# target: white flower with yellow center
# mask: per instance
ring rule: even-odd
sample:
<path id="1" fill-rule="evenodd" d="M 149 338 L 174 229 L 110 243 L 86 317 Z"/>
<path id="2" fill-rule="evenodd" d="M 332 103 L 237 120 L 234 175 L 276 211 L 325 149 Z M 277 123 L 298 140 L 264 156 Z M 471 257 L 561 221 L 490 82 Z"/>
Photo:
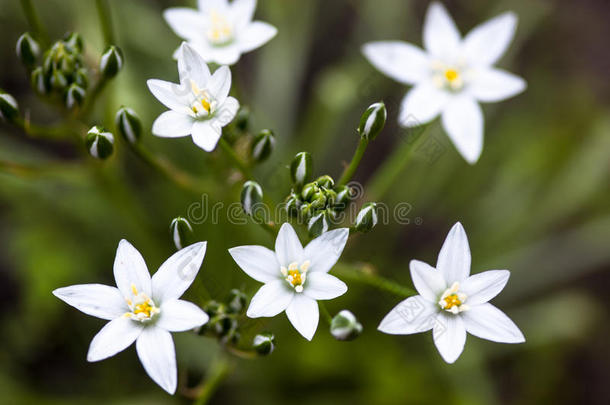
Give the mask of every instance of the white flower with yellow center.
<path id="1" fill-rule="evenodd" d="M 450 231 L 439 254 L 436 268 L 418 260 L 411 260 L 410 267 L 413 282 L 419 294 L 402 301 L 385 316 L 378 328 L 382 332 L 390 334 L 412 334 L 433 330 L 434 343 L 447 364 L 455 362 L 462 352 L 465 344 L 467 332 L 480 338 L 502 343 L 521 343 L 526 340 L 518 327 L 500 310 L 488 302 L 502 291 L 511 273 L 507 270 L 490 270 L 470 276 L 471 255 L 467 237 L 462 226 L 458 221 Z"/>
<path id="2" fill-rule="evenodd" d="M 177 381 L 177 370 L 174 344 L 170 332 L 186 331 L 204 325 L 209 319 L 207 314 L 194 304 L 179 299 L 193 281 L 199 270 L 206 251 L 206 242 L 195 243 L 177 252 L 164 262 L 152 278 L 140 253 L 127 240 L 120 240 L 114 263 L 114 276 L 117 287 L 98 284 L 75 285 L 54 290 L 53 294 L 70 305 L 89 315 L 110 321 L 98 333 L 91 342 L 87 357 L 87 361 L 94 362 L 108 358 L 127 348 L 135 341 L 139 358 L 150 378 L 170 394 L 175 393 Z"/>
<path id="3" fill-rule="evenodd" d="M 231 70 L 226 66 L 221 66 L 211 75 L 207 65 L 198 53 L 186 43 L 180 47 L 178 58 L 179 84 L 153 79 L 147 81 L 148 87 L 155 97 L 170 110 L 163 113 L 155 120 L 152 130 L 153 134 L 162 137 L 181 137 L 191 135 L 195 144 L 207 152 L 212 151 L 216 146 L 222 134 L 222 128 L 233 120 L 239 107 L 239 103 L 235 98 L 228 96 L 231 85 Z"/>
<path id="4" fill-rule="evenodd" d="M 363 47 L 363 53 L 378 70 L 401 83 L 414 86 L 403 99 L 398 121 L 402 126 L 409 127 L 427 123 L 440 115 L 443 127 L 459 152 L 472 165 L 479 159 L 483 146 L 484 118 L 479 102 L 497 102 L 513 96 L 525 90 L 526 82 L 519 77 L 493 66 L 505 52 L 515 33 L 517 17 L 512 11 L 504 13 L 474 28 L 462 39 L 456 26 L 444 7 L 439 2 L 433 2 L 428 9 L 423 30 L 423 39 L 425 51 L 414 45 L 400 41 L 384 41 L 367 43 Z"/>
<path id="5" fill-rule="evenodd" d="M 198 10 L 187 8 L 171 8 L 164 11 L 164 18 L 177 35 L 190 43 L 203 57 L 206 61 L 224 65 L 231 65 L 237 62 L 242 54 L 253 50 L 263 45 L 277 34 L 277 29 L 269 24 L 261 21 L 252 21 L 256 6 L 256 0 L 234 0 L 230 3 L 226 0 L 199 0 Z"/>
<path id="6" fill-rule="evenodd" d="M 345 228 L 329 231 L 316 238 L 303 248 L 291 224 L 284 223 L 279 231 L 275 245 L 275 252 L 263 246 L 242 246 L 229 249 L 230 254 L 242 270 L 251 277 L 264 284 L 253 297 L 246 314 L 251 318 L 264 317 L 273 317 L 284 311 L 295 329 L 308 340 L 313 339 L 319 320 L 319 309 L 316 300 L 329 300 L 344 294 L 347 290 L 346 284 L 328 273 L 340 257 L 348 238 L 349 230 Z"/>

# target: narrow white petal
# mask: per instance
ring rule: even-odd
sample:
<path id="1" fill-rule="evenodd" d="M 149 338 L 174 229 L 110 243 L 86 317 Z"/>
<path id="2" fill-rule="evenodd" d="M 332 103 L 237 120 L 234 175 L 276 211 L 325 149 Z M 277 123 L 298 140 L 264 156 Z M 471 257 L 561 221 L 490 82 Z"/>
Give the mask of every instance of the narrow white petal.
<path id="1" fill-rule="evenodd" d="M 190 302 L 182 300 L 171 300 L 163 303 L 160 310 L 159 318 L 154 325 L 171 332 L 178 332 L 190 330 L 205 324 L 209 320 L 209 316 L 200 308 L 196 305 Z"/>
<path id="2" fill-rule="evenodd" d="M 152 129 L 153 134 L 160 137 L 181 137 L 190 135 L 194 124 L 194 120 L 191 116 L 171 110 L 163 113 L 154 121 Z"/>
<path id="3" fill-rule="evenodd" d="M 500 293 L 507 283 L 511 273 L 507 270 L 490 270 L 470 276 L 461 283 L 459 291 L 467 295 L 467 304 L 470 306 L 486 303 Z"/>
<path id="4" fill-rule="evenodd" d="M 167 9 L 163 12 L 163 16 L 169 26 L 179 37 L 190 40 L 202 35 L 201 32 L 201 27 L 204 22 L 203 16 L 194 9 L 177 7 L 178 8 L 171 8 Z"/>
<path id="5" fill-rule="evenodd" d="M 378 70 L 388 76 L 404 84 L 414 84 L 418 82 L 423 81 L 430 77 L 430 64 L 428 56 L 425 52 L 418 47 L 408 43 L 400 41 L 380 41 L 365 44 L 362 48 L 362 52 L 372 65 Z"/>
<path id="6" fill-rule="evenodd" d="M 310 242 L 304 249 L 303 254 L 303 260 L 310 260 L 310 265 L 309 270 L 312 272 L 327 272 L 335 265 L 343 251 L 348 239 L 349 233 L 349 229 L 345 228 L 333 230 L 324 233 Z"/>
<path id="7" fill-rule="evenodd" d="M 192 130 L 192 134 L 193 142 L 198 146 L 207 152 L 210 152 L 214 150 L 222 134 L 222 130 L 219 125 L 216 124 L 211 120 L 207 121 L 196 121 L 193 126 Z"/>
<path id="8" fill-rule="evenodd" d="M 303 294 L 315 300 L 326 300 L 333 299 L 344 294 L 348 288 L 344 282 L 329 274 L 318 272 L 311 273 L 308 273 L 304 287 Z"/>
<path id="9" fill-rule="evenodd" d="M 211 94 L 218 102 L 222 104 L 229 93 L 231 86 L 231 69 L 227 66 L 221 66 L 214 72 L 210 79 L 208 83 L 207 88 Z"/>
<path id="10" fill-rule="evenodd" d="M 506 12 L 479 25 L 472 29 L 464 38 L 462 46 L 462 52 L 468 63 L 472 65 L 483 65 L 487 66 L 492 65 L 504 54 L 515 34 L 517 22 L 517 16 L 512 12 Z"/>
<path id="11" fill-rule="evenodd" d="M 296 262 L 300 263 L 303 257 L 303 248 L 297 235 L 292 226 L 288 223 L 284 223 L 281 227 L 276 239 L 275 246 L 275 252 L 280 266 L 288 267 L 289 263 Z"/>
<path id="12" fill-rule="evenodd" d="M 266 317 L 272 317 L 286 310 L 296 293 L 290 288 L 285 280 L 276 280 L 265 284 L 261 287 L 253 297 L 247 311 L 247 316 L 251 318 Z"/>
<path id="13" fill-rule="evenodd" d="M 302 294 L 296 294 L 286 310 L 286 314 L 289 320 L 297 331 L 308 340 L 312 339 L 316 331 L 319 320 L 319 310 L 317 301 Z"/>
<path id="14" fill-rule="evenodd" d="M 143 329 L 143 324 L 126 317 L 121 316 L 109 322 L 96 334 L 91 342 L 87 357 L 88 362 L 94 362 L 102 360 L 112 356 L 125 349 L 133 343 L 140 335 Z"/>
<path id="15" fill-rule="evenodd" d="M 177 371 L 175 349 L 171 334 L 167 331 L 158 327 L 152 326 L 145 329 L 136 341 L 136 347 L 138 356 L 144 368 L 151 379 L 167 392 L 170 394 L 175 394 L 177 383 Z"/>
<path id="16" fill-rule="evenodd" d="M 411 334 L 424 332 L 433 328 L 439 308 L 435 303 L 429 301 L 418 295 L 406 299 L 401 302 L 390 311 L 383 319 L 378 327 L 379 331 L 389 334 Z"/>
<path id="17" fill-rule="evenodd" d="M 486 304 L 478 305 L 472 307 L 467 311 L 461 313 L 465 324 L 466 330 L 471 334 L 480 338 L 500 343 L 520 343 L 525 342 L 525 338 L 520 330 L 510 318 L 500 310 L 491 304 L 487 303 Z"/>
<path id="18" fill-rule="evenodd" d="M 233 0 L 230 6 L 233 17 L 233 21 L 235 29 L 239 31 L 240 30 L 248 25 L 252 21 L 256 7 L 256 0 Z"/>
<path id="19" fill-rule="evenodd" d="M 452 57 L 457 50 L 460 42 L 460 33 L 451 17 L 444 6 L 438 2 L 433 2 L 429 7 L 425 19 L 423 33 L 423 42 L 426 50 L 435 57 L 443 59 Z"/>
<path id="20" fill-rule="evenodd" d="M 151 278 L 145 262 L 141 254 L 127 241 L 123 239 L 119 243 L 116 254 L 113 268 L 115 280 L 118 288 L 125 298 L 132 298 L 134 286 L 138 292 L 143 292 L 149 296 L 151 293 Z"/>
<path id="21" fill-rule="evenodd" d="M 442 118 L 442 123 L 445 130 L 458 151 L 468 163 L 473 164 L 477 162 L 482 151 L 483 145 L 483 116 L 481 108 L 475 100 L 471 96 L 462 95 L 453 98 L 446 106 L 443 111 Z"/>
<path id="22" fill-rule="evenodd" d="M 410 265 L 411 276 L 415 287 L 421 296 L 427 300 L 432 302 L 436 302 L 440 296 L 447 287 L 447 284 L 441 272 L 428 264 L 417 260 L 411 260 Z"/>
<path id="23" fill-rule="evenodd" d="M 198 6 L 199 10 L 203 13 L 209 13 L 213 10 L 217 11 L 221 13 L 226 13 L 229 8 L 228 0 L 198 0 Z"/>
<path id="24" fill-rule="evenodd" d="M 526 82 L 520 77 L 499 69 L 489 68 L 481 68 L 476 71 L 471 84 L 468 87 L 469 93 L 478 100 L 482 102 L 497 102 L 514 96 L 524 91 L 527 86 Z"/>
<path id="25" fill-rule="evenodd" d="M 220 47 L 211 46 L 211 45 L 199 42 L 191 44 L 195 47 L 207 63 L 215 63 L 221 65 L 233 65 L 239 60 L 241 53 L 239 46 L 236 42 Z"/>
<path id="26" fill-rule="evenodd" d="M 260 21 L 255 21 L 246 25 L 239 35 L 238 42 L 239 49 L 244 53 L 258 48 L 272 39 L 277 33 L 277 28 L 267 23 Z"/>
<path id="27" fill-rule="evenodd" d="M 151 79 L 147 81 L 147 85 L 152 94 L 164 105 L 168 108 L 175 111 L 185 113 L 189 111 L 189 102 L 188 97 L 190 94 L 190 89 L 178 84 L 156 79 Z"/>
<path id="28" fill-rule="evenodd" d="M 81 285 L 75 285 L 54 290 L 53 294 L 58 298 L 70 305 L 86 314 L 103 319 L 110 320 L 120 317 L 129 310 L 122 294 L 116 287 L 98 284 L 85 284 Z"/>
<path id="29" fill-rule="evenodd" d="M 198 87 L 202 88 L 209 82 L 211 75 L 209 69 L 205 61 L 194 48 L 184 41 L 180 48 L 178 59 L 178 70 L 181 83 L 187 80 L 193 80 Z"/>
<path id="30" fill-rule="evenodd" d="M 449 100 L 449 95 L 446 91 L 439 89 L 430 82 L 424 82 L 417 85 L 409 91 L 402 101 L 399 114 L 399 123 L 404 127 L 414 127 L 429 122 L 438 116 Z"/>
<path id="31" fill-rule="evenodd" d="M 448 363 L 454 363 L 463 351 L 466 339 L 466 331 L 463 320 L 459 315 L 455 315 L 448 313 L 440 312 L 437 316 L 433 329 L 433 338 L 436 346 L 443 359 Z"/>
<path id="32" fill-rule="evenodd" d="M 152 277 L 152 292 L 153 298 L 158 305 L 165 301 L 174 300 L 180 297 L 192 283 L 199 271 L 206 251 L 207 242 L 198 242 L 184 248 L 175 253 L 164 262 Z"/>
<path id="33" fill-rule="evenodd" d="M 457 222 L 450 230 L 446 238 L 439 254 L 436 267 L 444 277 L 448 286 L 456 282 L 461 282 L 468 277 L 470 271 L 471 261 L 471 257 L 469 245 L 466 233 L 461 223 Z"/>
<path id="34" fill-rule="evenodd" d="M 219 109 L 215 113 L 214 121 L 220 126 L 223 127 L 232 121 L 237 113 L 239 106 L 239 102 L 233 97 L 227 97 Z"/>
<path id="35" fill-rule="evenodd" d="M 262 246 L 252 246 L 240 246 L 229 249 L 229 253 L 238 265 L 247 275 L 260 282 L 265 283 L 280 278 L 280 267 L 275 254 L 272 250 Z"/>

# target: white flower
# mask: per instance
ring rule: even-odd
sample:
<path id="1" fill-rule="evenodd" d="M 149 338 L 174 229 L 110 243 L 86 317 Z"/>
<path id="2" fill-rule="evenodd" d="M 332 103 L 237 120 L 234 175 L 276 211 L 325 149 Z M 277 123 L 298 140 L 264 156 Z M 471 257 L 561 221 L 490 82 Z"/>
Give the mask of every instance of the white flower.
<path id="1" fill-rule="evenodd" d="M 199 147 L 208 152 L 213 150 L 221 136 L 223 127 L 233 120 L 239 107 L 239 103 L 235 98 L 228 96 L 231 85 L 231 70 L 226 66 L 221 66 L 211 75 L 206 63 L 196 51 L 184 42 L 179 49 L 178 62 L 178 68 L 180 79 L 180 84 L 153 79 L 147 81 L 148 87 L 155 97 L 170 110 L 163 113 L 155 120 L 152 130 L 153 134 L 162 137 L 181 137 L 191 135 L 194 142 Z"/>
<path id="2" fill-rule="evenodd" d="M 500 310 L 488 302 L 503 290 L 511 273 L 507 270 L 491 270 L 470 276 L 471 257 L 467 237 L 462 226 L 458 221 L 449 233 L 439 254 L 436 268 L 418 260 L 411 260 L 410 266 L 413 282 L 419 294 L 402 301 L 385 316 L 378 328 L 382 332 L 390 334 L 410 334 L 424 332 L 432 329 L 434 342 L 444 360 L 448 363 L 454 363 L 462 352 L 466 341 L 466 332 L 480 338 L 502 343 L 521 343 L 526 340 L 518 327 Z"/>
<path id="3" fill-rule="evenodd" d="M 164 18 L 176 34 L 191 44 L 203 57 L 208 62 L 212 62 L 223 65 L 231 65 L 237 62 L 242 54 L 253 50 L 263 45 L 276 35 L 277 29 L 269 24 L 261 21 L 252 21 L 256 5 L 256 0 L 235 0 L 230 3 L 226 0 L 198 0 L 199 10 L 187 8 L 171 8 L 164 11 Z"/>
<path id="4" fill-rule="evenodd" d="M 100 284 L 85 284 L 56 289 L 53 294 L 70 305 L 89 315 L 110 321 L 98 333 L 91 342 L 87 357 L 88 361 L 93 362 L 102 360 L 112 356 L 125 349 L 135 341 L 138 356 L 148 375 L 159 385 L 170 394 L 175 393 L 177 381 L 177 372 L 175 350 L 170 332 L 186 331 L 205 324 L 210 317 L 195 304 L 178 299 L 192 283 L 201 265 L 206 249 L 206 242 L 195 243 L 177 252 L 164 262 L 152 278 L 140 253 L 127 240 L 120 240 L 114 263 L 114 277 L 118 288 Z"/>
<path id="5" fill-rule="evenodd" d="M 346 284 L 328 273 L 337 261 L 343 250 L 348 238 L 349 230 L 345 228 L 329 231 L 316 238 L 303 248 L 296 233 L 290 224 L 284 223 L 279 231 L 275 245 L 275 252 L 262 246 L 242 246 L 229 249 L 230 254 L 243 271 L 251 277 L 264 284 L 252 299 L 246 315 L 252 318 L 276 316 L 285 310 L 289 320 L 299 333 L 307 339 L 311 340 L 317 328 L 319 317 L 319 310 L 316 300 L 329 300 L 344 294 L 347 290 Z"/>
<path id="6" fill-rule="evenodd" d="M 440 114 L 443 126 L 460 154 L 472 165 L 479 159 L 483 145 L 483 114 L 478 102 L 495 102 L 509 98 L 523 91 L 527 83 L 521 78 L 492 66 L 503 55 L 512 39 L 516 28 L 517 16 L 511 12 L 504 13 L 474 28 L 462 39 L 456 26 L 444 7 L 437 1 L 429 6 L 424 25 L 423 39 L 425 51 L 414 45 L 399 41 L 385 41 L 368 43 L 363 46 L 363 53 L 376 68 L 390 77 L 402 83 L 414 86 L 403 99 L 398 121 L 403 127 L 416 126 L 431 121 Z"/>

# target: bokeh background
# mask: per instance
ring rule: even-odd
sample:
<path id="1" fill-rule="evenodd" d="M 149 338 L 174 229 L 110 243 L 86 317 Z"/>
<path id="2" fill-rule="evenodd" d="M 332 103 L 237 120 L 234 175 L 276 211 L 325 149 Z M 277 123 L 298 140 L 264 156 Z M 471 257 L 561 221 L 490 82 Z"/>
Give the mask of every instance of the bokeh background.
<path id="1" fill-rule="evenodd" d="M 434 262 L 447 231 L 459 219 L 470 237 L 474 272 L 505 267 L 513 272 L 507 288 L 494 301 L 520 326 L 528 341 L 521 345 L 500 345 L 469 336 L 464 353 L 454 366 L 443 363 L 428 334 L 393 337 L 376 332 L 377 323 L 401 298 L 350 282 L 349 293 L 327 304 L 332 314 L 349 307 L 365 326 L 361 337 L 350 343 L 334 341 L 322 319 L 313 343 L 301 338 L 282 315 L 269 321 L 244 323 L 244 339 L 258 329 L 274 331 L 278 349 L 269 357 L 249 360 L 228 355 L 233 368 L 210 402 L 214 404 L 400 404 L 421 403 L 472 404 L 610 403 L 608 296 L 610 288 L 610 93 L 608 45 L 610 4 L 602 0 L 444 1 L 463 33 L 482 21 L 508 9 L 520 15 L 517 36 L 499 65 L 528 79 L 528 91 L 510 100 L 485 107 L 485 145 L 481 160 L 471 167 L 462 160 L 436 122 L 427 135 L 432 148 L 419 148 L 383 199 L 389 207 L 408 202 L 408 224 L 389 221 L 368 234 L 351 238 L 342 260 L 347 263 L 365 263 L 369 271 L 411 286 L 407 263 L 413 258 Z M 115 155 L 103 164 L 88 157 L 82 143 L 34 140 L 7 124 L 0 124 L 0 160 L 39 167 L 26 172 L 0 171 L 0 402 L 7 404 L 189 404 L 187 398 L 168 396 L 145 375 L 133 347 L 108 360 L 90 365 L 85 360 L 90 339 L 104 323 L 70 308 L 50 294 L 54 288 L 79 283 L 112 283 L 112 264 L 118 240 L 127 238 L 142 252 L 152 272 L 175 250 L 167 228 L 172 218 L 217 201 L 227 205 L 237 201 L 242 181 L 221 150 L 207 155 L 186 138 L 178 140 L 153 138 L 148 131 L 155 117 L 165 109 L 149 93 L 144 83 L 148 78 L 177 79 L 171 55 L 180 42 L 164 22 L 160 12 L 169 6 L 194 5 L 192 1 L 110 0 L 118 41 L 125 54 L 125 69 L 106 90 L 90 122 L 111 126 L 118 106 L 128 105 L 140 113 L 146 130 L 142 140 L 145 146 L 210 184 L 207 197 L 185 192 L 142 163 L 119 141 Z M 370 146 L 354 179 L 366 184 L 393 151 L 403 147 L 408 135 L 396 125 L 398 105 L 406 89 L 375 71 L 360 54 L 361 45 L 370 40 L 401 39 L 421 45 L 421 28 L 428 1 L 384 0 L 259 0 L 257 17 L 278 27 L 279 35 L 264 47 L 243 57 L 233 70 L 243 104 L 251 106 L 253 129 L 274 128 L 278 146 L 270 160 L 254 171 L 271 198 L 279 201 L 290 191 L 286 166 L 297 151 L 312 152 L 316 173 L 338 176 L 356 147 L 358 117 L 368 104 L 383 98 L 390 114 L 386 128 Z M 208 241 L 208 251 L 198 280 L 186 296 L 203 305 L 202 284 L 215 299 L 223 300 L 233 286 L 252 293 L 259 287 L 236 267 L 225 249 L 242 244 L 272 244 L 271 238 L 255 224 L 230 224 L 224 209 L 217 224 L 200 216 L 194 225 L 197 239 Z M 35 123 L 50 124 L 62 121 L 54 108 L 38 100 L 14 51 L 18 36 L 29 29 L 18 0 L 0 0 L 0 86 L 14 95 Z M 84 36 L 88 63 L 94 69 L 104 45 L 93 0 L 40 0 L 33 1 L 53 39 L 75 30 Z M 215 340 L 183 332 L 175 335 L 181 381 L 194 386 L 225 353 Z"/>

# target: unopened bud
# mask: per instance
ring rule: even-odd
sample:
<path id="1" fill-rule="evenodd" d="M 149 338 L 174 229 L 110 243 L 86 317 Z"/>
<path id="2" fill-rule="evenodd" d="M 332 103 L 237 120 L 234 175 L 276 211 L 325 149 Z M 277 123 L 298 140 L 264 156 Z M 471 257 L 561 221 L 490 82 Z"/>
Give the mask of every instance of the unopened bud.
<path id="1" fill-rule="evenodd" d="M 285 204 L 285 208 L 289 215 L 294 216 L 298 215 L 299 212 L 300 202 L 297 195 L 292 194 L 286 199 Z"/>
<path id="2" fill-rule="evenodd" d="M 241 106 L 236 116 L 235 121 L 235 125 L 237 129 L 241 132 L 245 132 L 247 131 L 249 127 L 250 115 L 251 115 L 250 110 L 247 106 Z"/>
<path id="3" fill-rule="evenodd" d="M 122 51 L 117 47 L 111 44 L 103 54 L 101 58 L 100 65 L 100 70 L 105 78 L 112 78 L 118 74 L 121 69 L 123 64 L 123 60 Z"/>
<path id="4" fill-rule="evenodd" d="M 334 181 L 331 176 L 327 175 L 324 175 L 319 177 L 315 182 L 319 185 L 318 186 L 330 189 L 334 187 Z"/>
<path id="5" fill-rule="evenodd" d="M 85 141 L 86 146 L 91 156 L 98 159 L 107 159 L 113 152 L 114 137 L 113 137 L 112 133 L 105 131 L 102 127 L 94 126 L 88 132 Z"/>
<path id="6" fill-rule="evenodd" d="M 84 45 L 82 37 L 77 33 L 73 32 L 65 35 L 63 41 L 70 47 L 72 51 L 77 53 L 81 53 L 83 50 Z"/>
<path id="7" fill-rule="evenodd" d="M 311 237 L 315 237 L 319 236 L 328 230 L 328 213 L 324 211 L 317 214 L 311 217 L 307 225 L 309 234 Z"/>
<path id="8" fill-rule="evenodd" d="M 88 76 L 87 70 L 85 68 L 81 68 L 77 70 L 75 74 L 75 78 L 74 82 L 84 89 L 87 89 L 89 81 Z"/>
<path id="9" fill-rule="evenodd" d="M 374 140 L 384 127 L 387 116 L 387 111 L 384 102 L 377 102 L 368 107 L 361 117 L 358 131 L 361 137 L 368 140 Z"/>
<path id="10" fill-rule="evenodd" d="M 173 240 L 175 246 L 177 250 L 179 250 L 188 245 L 188 241 L 193 232 L 193 230 L 188 220 L 180 216 L 173 219 L 170 224 L 170 233 Z"/>
<path id="11" fill-rule="evenodd" d="M 0 89 L 0 119 L 10 121 L 18 115 L 19 111 L 17 102 L 13 96 L 7 93 Z"/>
<path id="12" fill-rule="evenodd" d="M 312 175 L 312 160 L 311 155 L 307 152 L 299 152 L 295 157 L 291 163 L 290 168 L 291 177 L 293 184 L 299 187 L 309 181 Z"/>
<path id="13" fill-rule="evenodd" d="M 239 313 L 246 307 L 248 300 L 247 295 L 242 291 L 238 289 L 231 289 L 228 304 L 228 308 L 230 312 L 235 313 Z"/>
<path id="14" fill-rule="evenodd" d="M 66 93 L 65 100 L 65 104 L 68 109 L 72 109 L 83 104 L 85 97 L 85 90 L 79 86 L 75 83 L 72 83 L 68 89 Z"/>
<path id="15" fill-rule="evenodd" d="M 347 341 L 357 338 L 362 332 L 363 328 L 356 318 L 353 313 L 347 310 L 342 310 L 332 319 L 330 329 L 331 333 L 336 340 Z"/>
<path id="16" fill-rule="evenodd" d="M 50 81 L 51 87 L 56 90 L 60 90 L 60 91 L 64 90 L 68 83 L 67 78 L 58 70 L 54 70 L 51 76 Z"/>
<path id="17" fill-rule="evenodd" d="M 40 47 L 38 43 L 33 39 L 29 33 L 23 33 L 18 40 L 16 46 L 16 51 L 17 55 L 20 59 L 24 65 L 30 67 L 34 65 L 40 54 Z"/>
<path id="18" fill-rule="evenodd" d="M 260 185 L 253 181 L 246 181 L 242 187 L 241 196 L 241 204 L 244 211 L 247 215 L 252 216 L 254 215 L 257 208 L 262 203 L 263 195 L 263 191 Z"/>
<path id="19" fill-rule="evenodd" d="M 267 355 L 271 354 L 274 350 L 275 346 L 275 336 L 271 333 L 262 333 L 255 336 L 253 340 L 253 347 L 259 355 Z"/>
<path id="20" fill-rule="evenodd" d="M 42 67 L 38 67 L 32 71 L 31 76 L 31 82 L 32 86 L 38 93 L 42 95 L 47 94 L 49 90 L 44 73 Z"/>
<path id="21" fill-rule="evenodd" d="M 346 208 L 351 198 L 351 189 L 347 186 L 343 185 L 336 188 L 336 196 L 334 206 L 337 209 L 342 210 Z"/>
<path id="22" fill-rule="evenodd" d="M 378 218 L 377 215 L 377 205 L 373 201 L 368 203 L 364 204 L 358 214 L 354 225 L 356 230 L 360 232 L 367 232 L 376 226 Z"/>
<path id="23" fill-rule="evenodd" d="M 254 138 L 251 147 L 251 155 L 253 160 L 257 162 L 262 162 L 268 158 L 272 152 L 275 146 L 275 139 L 274 135 L 272 131 L 268 129 L 264 129 L 258 134 Z"/>
<path id="24" fill-rule="evenodd" d="M 131 144 L 136 144 L 142 134 L 142 126 L 140 118 L 134 110 L 126 107 L 121 107 L 118 111 L 115 117 L 115 123 L 117 131 L 125 140 Z"/>

